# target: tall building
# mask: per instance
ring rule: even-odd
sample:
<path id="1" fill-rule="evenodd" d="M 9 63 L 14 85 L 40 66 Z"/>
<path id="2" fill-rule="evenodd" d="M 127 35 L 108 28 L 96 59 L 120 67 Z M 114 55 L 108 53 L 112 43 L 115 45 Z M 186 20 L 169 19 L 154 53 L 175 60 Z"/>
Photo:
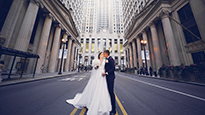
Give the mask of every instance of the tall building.
<path id="1" fill-rule="evenodd" d="M 82 10 L 83 4 L 83 0 L 60 0 L 64 5 L 71 13 L 75 26 L 76 27 L 78 32 L 81 33 L 82 25 L 82 12 L 83 8 Z"/>
<path id="2" fill-rule="evenodd" d="M 66 45 L 67 53 L 68 53 L 67 57 L 63 60 L 64 62 L 62 65 L 64 71 L 70 71 L 73 67 L 77 67 L 75 61 L 77 57 L 77 53 L 80 48 L 79 35 L 80 27 L 76 27 L 74 23 L 79 23 L 80 21 L 79 15 L 75 15 L 72 17 L 71 10 L 67 9 L 59 0 L 7 0 L 0 2 L 0 16 L 1 14 L 0 23 L 0 45 L 4 47 L 31 53 L 39 55 L 39 59 L 37 64 L 36 73 L 46 72 L 55 72 L 59 71 L 61 58 L 58 58 L 59 50 L 62 49 L 62 38 L 67 39 Z M 10 56 L 0 53 L 1 60 L 4 60 L 5 64 L 5 68 L 3 72 L 8 73 L 11 68 L 13 70 L 12 74 L 20 73 L 25 61 L 25 65 L 24 73 L 29 74 L 33 72 L 36 60 L 34 59 L 20 57 L 16 57 L 13 69 L 11 67 L 14 57 Z M 75 22 L 75 16 L 78 18 Z"/>
<path id="3" fill-rule="evenodd" d="M 205 21 L 204 23 L 205 17 L 204 13 L 205 11 L 205 0 L 122 0 L 123 12 L 124 19 L 125 25 L 125 36 L 126 41 L 124 44 L 127 60 L 127 67 L 131 68 L 135 67 L 140 68 L 146 65 L 144 63 L 144 58 L 141 56 L 145 54 L 140 51 L 144 50 L 144 46 L 139 41 L 144 40 L 148 41 L 145 48 L 147 49 L 149 58 L 147 62 L 148 68 L 151 67 L 156 71 L 159 69 L 162 64 L 172 65 L 176 66 L 181 64 L 188 65 L 195 63 L 204 63 L 205 61 Z M 187 31 L 188 28 L 191 32 Z"/>
<path id="4" fill-rule="evenodd" d="M 124 38 L 123 40 L 124 31 L 122 14 L 122 10 L 121 1 L 119 0 L 84 0 L 83 15 L 82 25 L 81 40 L 80 39 L 81 44 L 81 48 L 82 56 L 81 63 L 84 64 L 88 65 L 92 64 L 92 61 L 99 52 L 103 52 L 105 50 L 110 50 L 111 54 L 111 56 L 115 59 L 116 65 L 122 65 L 123 61 L 122 54 L 124 54 L 123 46 Z"/>

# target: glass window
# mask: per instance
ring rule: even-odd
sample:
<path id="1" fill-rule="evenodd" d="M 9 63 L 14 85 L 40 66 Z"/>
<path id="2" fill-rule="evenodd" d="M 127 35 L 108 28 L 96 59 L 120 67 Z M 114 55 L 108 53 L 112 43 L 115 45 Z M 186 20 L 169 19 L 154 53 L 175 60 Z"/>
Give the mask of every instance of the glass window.
<path id="1" fill-rule="evenodd" d="M 98 38 L 97 41 L 98 42 L 97 47 L 97 52 L 99 52 L 100 42 L 100 38 Z"/>
<path id="2" fill-rule="evenodd" d="M 117 39 L 115 39 L 114 42 L 114 50 L 116 54 L 118 51 Z"/>
<path id="3" fill-rule="evenodd" d="M 82 37 L 81 40 L 81 48 L 80 52 L 83 52 L 83 48 L 84 44 L 83 43 L 84 39 Z"/>
<path id="4" fill-rule="evenodd" d="M 188 3 L 187 5 L 186 5 L 178 11 L 178 13 L 180 20 L 181 24 L 185 26 L 187 28 L 192 32 L 198 36 L 200 38 L 201 38 L 200 31 L 199 33 L 198 27 L 196 23 L 195 19 L 190 6 Z M 193 36 L 193 35 L 183 28 L 183 30 L 187 44 L 191 43 L 192 42 L 199 41 L 197 40 L 200 40 Z"/>
<path id="5" fill-rule="evenodd" d="M 118 57 L 115 57 L 115 65 L 118 65 Z"/>
<path id="6" fill-rule="evenodd" d="M 120 39 L 120 52 L 123 53 L 123 41 L 124 40 Z"/>
<path id="7" fill-rule="evenodd" d="M 105 52 L 106 48 L 106 38 L 103 38 L 103 49 Z"/>
<path id="8" fill-rule="evenodd" d="M 94 53 L 95 49 L 95 39 L 93 37 L 92 40 L 91 52 Z"/>
<path id="9" fill-rule="evenodd" d="M 86 42 L 86 53 L 90 52 L 89 51 L 89 39 L 87 37 Z"/>
<path id="10" fill-rule="evenodd" d="M 112 54 L 112 39 L 109 39 L 109 50 Z"/>
<path id="11" fill-rule="evenodd" d="M 90 63 L 92 66 L 92 61 L 94 60 L 94 56 L 91 56 L 91 59 Z"/>

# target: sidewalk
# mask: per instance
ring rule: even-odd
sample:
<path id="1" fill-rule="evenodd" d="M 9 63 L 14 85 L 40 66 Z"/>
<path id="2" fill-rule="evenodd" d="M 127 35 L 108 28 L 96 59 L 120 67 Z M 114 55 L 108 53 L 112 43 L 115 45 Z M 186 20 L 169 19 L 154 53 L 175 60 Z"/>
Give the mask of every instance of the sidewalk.
<path id="1" fill-rule="evenodd" d="M 58 77 L 69 75 L 71 75 L 79 72 L 76 71 L 74 72 L 64 72 L 60 75 L 59 76 L 57 72 L 55 73 L 50 73 L 36 74 L 34 78 L 33 79 L 33 74 L 23 75 L 23 76 L 22 78 L 18 78 L 21 76 L 17 75 L 13 75 L 12 74 L 11 79 L 8 80 L 7 77 L 8 77 L 7 75 L 1 76 L 4 80 L 0 83 L 0 87 L 5 86 L 18 84 L 23 83 L 35 81 L 47 79 Z"/>
<path id="2" fill-rule="evenodd" d="M 201 86 L 204 86 L 205 88 L 205 84 L 204 83 L 200 83 L 191 81 L 186 81 L 180 80 L 169 78 L 163 78 L 158 75 L 157 77 L 148 75 L 144 75 L 140 74 L 142 75 L 136 74 L 134 75 L 138 75 L 140 77 L 145 77 L 155 79 L 165 80 L 168 81 L 177 82 L 189 84 Z"/>

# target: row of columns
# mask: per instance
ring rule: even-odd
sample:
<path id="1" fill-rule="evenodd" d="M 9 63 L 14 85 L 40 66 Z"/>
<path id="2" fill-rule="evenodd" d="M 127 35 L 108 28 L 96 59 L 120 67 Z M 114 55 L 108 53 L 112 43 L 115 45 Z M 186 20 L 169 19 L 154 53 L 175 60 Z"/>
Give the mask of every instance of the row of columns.
<path id="1" fill-rule="evenodd" d="M 136 67 L 141 68 L 143 65 L 141 57 L 142 56 L 141 51 L 142 50 L 143 50 L 141 46 L 140 40 L 146 40 L 147 42 L 146 46 L 146 50 L 154 49 L 153 50 L 153 52 L 151 51 L 148 52 L 150 53 L 154 53 L 154 55 L 149 55 L 152 56 L 154 56 L 153 60 L 151 60 L 151 57 L 150 56 L 150 61 L 147 61 L 148 69 L 151 65 L 151 62 L 152 61 L 155 61 L 152 64 L 156 64 L 151 68 L 154 68 L 155 71 L 159 69 L 163 63 L 162 60 L 159 42 L 159 39 L 157 31 L 156 25 L 152 22 L 149 27 L 149 28 L 151 32 L 151 39 L 148 39 L 146 31 L 144 30 L 140 33 L 142 36 L 142 38 L 140 39 L 139 34 L 137 35 L 135 39 L 133 39 L 128 45 L 129 51 L 129 53 L 127 49 L 126 52 L 130 54 L 130 55 L 131 56 L 126 58 L 130 58 L 129 64 L 131 68 Z M 163 31 L 165 36 L 166 43 L 168 50 L 169 60 L 171 65 L 180 65 L 180 61 L 175 41 L 174 35 L 169 17 L 167 15 L 163 15 L 161 18 L 162 23 L 163 27 Z M 152 45 L 150 44 L 151 42 L 152 44 Z M 138 54 L 138 59 L 137 57 Z M 131 58 L 133 57 L 134 59 Z"/>
<path id="2" fill-rule="evenodd" d="M 55 23 L 53 22 L 58 23 L 55 19 L 54 15 L 50 13 L 45 15 L 45 20 L 42 19 L 44 18 L 40 18 L 38 24 L 37 28 L 37 32 L 35 33 L 34 42 L 32 48 L 32 53 L 37 53 L 40 57 L 37 64 L 36 73 L 41 73 L 41 68 L 44 64 L 48 66 L 48 72 L 56 72 L 59 67 L 57 65 L 59 60 L 58 57 L 59 50 L 61 42 L 61 34 L 63 34 L 63 38 L 67 39 L 68 37 L 68 33 L 62 31 L 66 31 L 65 30 L 61 24 L 53 24 Z M 42 3 L 37 0 L 30 0 L 29 4 L 27 8 L 18 34 L 14 48 L 15 49 L 27 52 L 29 48 L 30 40 L 39 11 L 39 7 L 43 8 Z M 14 0 L 12 4 L 12 6 L 8 14 L 8 16 L 5 22 L 2 32 L 6 32 L 3 34 L 6 39 L 4 46 L 8 48 L 11 41 L 11 37 L 12 33 L 8 34 L 10 31 L 14 30 L 14 27 L 17 21 L 17 19 L 16 19 L 20 13 L 21 9 L 20 5 L 21 6 L 23 6 L 24 0 Z M 73 41 L 71 37 L 68 40 L 68 45 L 67 49 L 68 51 L 68 55 L 65 61 L 67 61 L 61 66 L 65 67 L 63 71 L 70 71 L 72 65 L 74 60 L 74 47 L 77 47 Z M 28 66 L 27 71 L 32 71 L 33 69 L 35 59 L 30 59 Z M 20 62 L 20 58 L 16 60 Z M 15 23 L 13 24 L 13 20 Z M 14 25 L 13 27 L 12 24 Z M 55 27 L 52 26 L 54 25 Z"/>

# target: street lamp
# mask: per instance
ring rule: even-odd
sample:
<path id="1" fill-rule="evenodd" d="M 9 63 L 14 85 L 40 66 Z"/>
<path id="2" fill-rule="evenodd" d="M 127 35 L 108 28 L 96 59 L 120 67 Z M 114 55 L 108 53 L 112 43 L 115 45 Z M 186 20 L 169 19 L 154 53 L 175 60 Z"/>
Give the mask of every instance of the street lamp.
<path id="1" fill-rule="evenodd" d="M 143 45 L 144 47 L 144 53 L 145 61 L 146 69 L 145 67 L 146 75 L 148 75 L 147 69 L 148 71 L 147 65 L 146 52 L 145 45 L 146 47 L 147 41 L 145 40 L 141 40 L 142 47 Z"/>
<path id="2" fill-rule="evenodd" d="M 64 53 L 64 48 L 67 40 L 63 38 L 62 41 L 63 48 L 62 53 L 61 60 L 59 73 L 57 74 L 62 74 L 62 66 Z"/>
<path id="3" fill-rule="evenodd" d="M 124 54 L 121 54 L 121 56 L 123 59 L 123 72 L 124 70 Z"/>
<path id="4" fill-rule="evenodd" d="M 78 72 L 80 72 L 79 68 L 80 70 L 80 61 L 82 52 L 77 53 L 79 54 L 79 61 L 78 68 Z"/>

